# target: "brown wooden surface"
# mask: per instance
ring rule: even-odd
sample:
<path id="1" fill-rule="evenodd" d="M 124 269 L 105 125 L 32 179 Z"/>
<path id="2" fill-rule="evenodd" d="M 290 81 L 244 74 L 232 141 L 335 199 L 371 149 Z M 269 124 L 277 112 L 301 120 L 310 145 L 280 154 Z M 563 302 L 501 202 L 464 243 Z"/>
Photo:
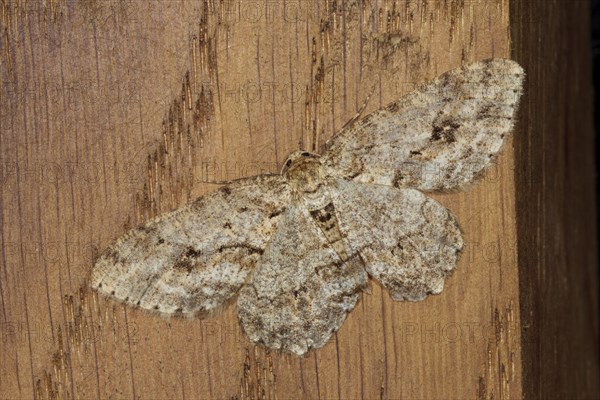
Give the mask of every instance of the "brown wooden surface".
<path id="1" fill-rule="evenodd" d="M 517 250 L 537 259 L 537 248 L 516 247 L 540 244 L 540 237 L 517 242 L 516 200 L 513 141 L 509 140 L 497 166 L 467 193 L 435 196 L 455 213 L 465 234 L 466 251 L 443 293 L 419 303 L 396 303 L 375 283 L 335 337 L 323 348 L 302 359 L 250 346 L 241 333 L 233 306 L 211 320 L 166 320 L 101 299 L 88 290 L 86 279 L 97 253 L 132 226 L 219 187 L 213 181 L 278 171 L 287 154 L 299 148 L 314 149 L 352 118 L 373 92 L 366 111 L 374 110 L 448 69 L 488 57 L 510 57 L 510 10 L 507 0 L 455 1 L 177 1 L 57 1 L 33 2 L 0 0 L 0 183 L 0 299 L 1 303 L 0 398 L 516 398 L 537 392 L 522 383 L 561 377 L 521 370 L 521 310 L 540 312 L 520 304 Z M 573 269 L 571 292 L 579 299 L 570 308 L 567 298 L 552 310 L 564 313 L 588 309 Z M 537 285 L 531 307 L 540 307 L 550 295 Z M 530 147 L 518 164 L 543 155 L 542 148 Z M 537 341 L 545 340 L 543 329 L 559 327 L 554 323 L 536 325 Z M 516 143 L 541 133 L 518 128 Z M 546 226 L 545 245 L 554 249 L 551 224 Z M 584 140 L 567 147 L 575 159 Z M 581 252 L 573 252 L 568 263 L 583 263 Z M 563 268 L 553 276 L 559 281 L 569 265 L 563 254 Z M 590 356 L 586 368 L 592 375 L 598 363 Z M 551 359 L 553 348 L 546 341 L 541 350 Z M 532 219 L 523 235 L 534 233 L 537 221 Z"/>
<path id="2" fill-rule="evenodd" d="M 511 4 L 511 28 L 514 58 L 529 71 L 519 123 L 521 135 L 516 136 L 515 145 L 517 200 L 520 297 L 522 322 L 523 395 L 528 399 L 600 398 L 598 303 L 598 269 L 596 234 L 594 143 L 592 104 L 591 52 L 588 2 L 580 0 L 569 1 L 517 0 Z"/>

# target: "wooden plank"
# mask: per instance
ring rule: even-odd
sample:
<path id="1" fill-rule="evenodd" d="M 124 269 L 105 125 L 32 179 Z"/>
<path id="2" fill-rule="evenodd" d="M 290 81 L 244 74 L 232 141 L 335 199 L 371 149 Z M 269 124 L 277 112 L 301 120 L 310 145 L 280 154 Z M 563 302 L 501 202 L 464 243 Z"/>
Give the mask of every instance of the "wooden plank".
<path id="1" fill-rule="evenodd" d="M 595 195 L 594 136 L 592 121 L 592 102 L 591 53 L 588 1 L 557 1 L 517 0 L 511 4 L 511 28 L 514 58 L 524 66 L 528 74 L 523 105 L 515 145 L 519 258 L 523 371 L 523 395 L 528 398 L 597 398 L 600 391 L 598 308 L 598 270 Z"/>
<path id="2" fill-rule="evenodd" d="M 0 154 L 2 158 L 2 196 L 0 201 L 2 348 L 0 352 L 1 397 L 74 398 L 86 397 L 151 398 L 362 398 L 519 398 L 522 394 L 514 162 L 511 140 L 495 168 L 468 192 L 435 196 L 455 213 L 465 234 L 466 252 L 442 294 L 419 303 L 394 303 L 376 283 L 352 313 L 338 334 L 323 348 L 302 359 L 252 347 L 242 336 L 233 307 L 207 321 L 165 320 L 97 298 L 87 289 L 86 278 L 97 252 L 134 225 L 219 187 L 209 182 L 278 170 L 288 153 L 299 148 L 316 148 L 355 115 L 373 92 L 366 111 L 375 110 L 444 71 L 479 59 L 509 56 L 509 13 L 507 0 L 455 1 L 269 1 L 136 2 L 108 1 L 70 2 L 60 0 L 44 2 L 0 1 L 0 79 Z"/>

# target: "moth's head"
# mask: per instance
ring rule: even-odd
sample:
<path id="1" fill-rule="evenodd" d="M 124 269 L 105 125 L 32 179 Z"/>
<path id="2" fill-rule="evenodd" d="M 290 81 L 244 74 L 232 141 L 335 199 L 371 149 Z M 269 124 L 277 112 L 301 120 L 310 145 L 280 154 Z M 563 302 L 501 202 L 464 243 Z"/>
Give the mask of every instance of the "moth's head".
<path id="1" fill-rule="evenodd" d="M 285 162 L 281 173 L 282 173 L 294 188 L 300 191 L 314 191 L 318 186 L 320 181 L 319 172 L 321 164 L 319 155 L 305 151 L 298 151 L 291 153 Z"/>

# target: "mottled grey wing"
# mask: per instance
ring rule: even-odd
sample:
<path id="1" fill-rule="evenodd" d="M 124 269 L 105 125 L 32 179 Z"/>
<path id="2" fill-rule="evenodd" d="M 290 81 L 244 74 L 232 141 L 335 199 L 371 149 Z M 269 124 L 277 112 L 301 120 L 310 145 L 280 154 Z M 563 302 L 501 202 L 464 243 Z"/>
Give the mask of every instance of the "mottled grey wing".
<path id="1" fill-rule="evenodd" d="M 523 70 L 515 61 L 500 59 L 490 59 L 447 72 L 426 85 L 382 109 L 371 114 L 334 136 L 327 144 L 323 155 L 325 174 L 359 182 L 392 185 L 399 187 L 410 187 L 428 191 L 458 189 L 473 181 L 489 166 L 502 147 L 504 139 L 513 129 L 515 114 L 522 90 Z"/>
<path id="2" fill-rule="evenodd" d="M 341 229 L 345 234 L 350 253 L 359 253 L 366 266 L 367 273 L 386 287 L 394 300 L 407 300 L 416 301 L 424 299 L 428 294 L 437 294 L 442 291 L 445 277 L 452 271 L 458 260 L 463 244 L 461 233 L 456 220 L 444 206 L 415 189 L 400 189 L 388 186 L 344 181 L 340 179 L 334 185 L 336 195 L 333 200 Z"/>
<path id="3" fill-rule="evenodd" d="M 271 348 L 302 355 L 312 348 L 322 347 L 339 328 L 358 300 L 360 291 L 367 283 L 367 274 L 359 257 L 350 257 L 345 263 L 332 248 L 304 207 L 289 208 L 253 273 L 249 282 L 241 289 L 237 303 L 240 322 L 247 337 L 252 341 Z"/>
<path id="4" fill-rule="evenodd" d="M 259 259 L 290 200 L 290 190 L 284 178 L 278 175 L 262 175 L 254 178 L 237 181 L 231 185 L 209 194 L 182 208 L 163 215 L 131 231 L 119 239 L 99 257 L 92 271 L 91 285 L 102 294 L 125 302 L 130 305 L 167 314 L 196 315 L 201 316 L 215 310 L 236 294 Z"/>

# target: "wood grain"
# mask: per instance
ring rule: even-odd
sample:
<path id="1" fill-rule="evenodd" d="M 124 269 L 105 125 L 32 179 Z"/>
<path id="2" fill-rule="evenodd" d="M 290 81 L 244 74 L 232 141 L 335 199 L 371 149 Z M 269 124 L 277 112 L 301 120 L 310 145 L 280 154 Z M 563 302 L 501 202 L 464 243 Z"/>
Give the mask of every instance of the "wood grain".
<path id="1" fill-rule="evenodd" d="M 440 73 L 460 65 L 489 57 L 510 57 L 510 24 L 508 0 L 391 1 L 371 0 L 341 1 L 168 1 L 152 2 L 104 0 L 27 2 L 0 0 L 0 182 L 0 299 L 1 303 L 0 398 L 519 398 L 532 390 L 523 386 L 521 359 L 521 312 L 531 311 L 520 303 L 517 251 L 534 251 L 517 238 L 517 199 L 523 181 L 515 180 L 514 167 L 528 158 L 508 143 L 496 166 L 469 192 L 435 196 L 455 213 L 465 234 L 466 251 L 443 293 L 419 303 L 396 303 L 375 283 L 334 338 L 323 348 L 301 359 L 252 347 L 242 336 L 233 306 L 209 320 L 165 320 L 96 297 L 85 282 L 97 253 L 128 229 L 163 211 L 171 210 L 219 186 L 214 182 L 279 170 L 287 154 L 299 148 L 314 149 L 356 115 L 366 102 L 366 113 L 378 108 Z M 527 150 L 542 158 L 541 147 Z M 518 129 L 516 143 L 528 132 Z"/>

